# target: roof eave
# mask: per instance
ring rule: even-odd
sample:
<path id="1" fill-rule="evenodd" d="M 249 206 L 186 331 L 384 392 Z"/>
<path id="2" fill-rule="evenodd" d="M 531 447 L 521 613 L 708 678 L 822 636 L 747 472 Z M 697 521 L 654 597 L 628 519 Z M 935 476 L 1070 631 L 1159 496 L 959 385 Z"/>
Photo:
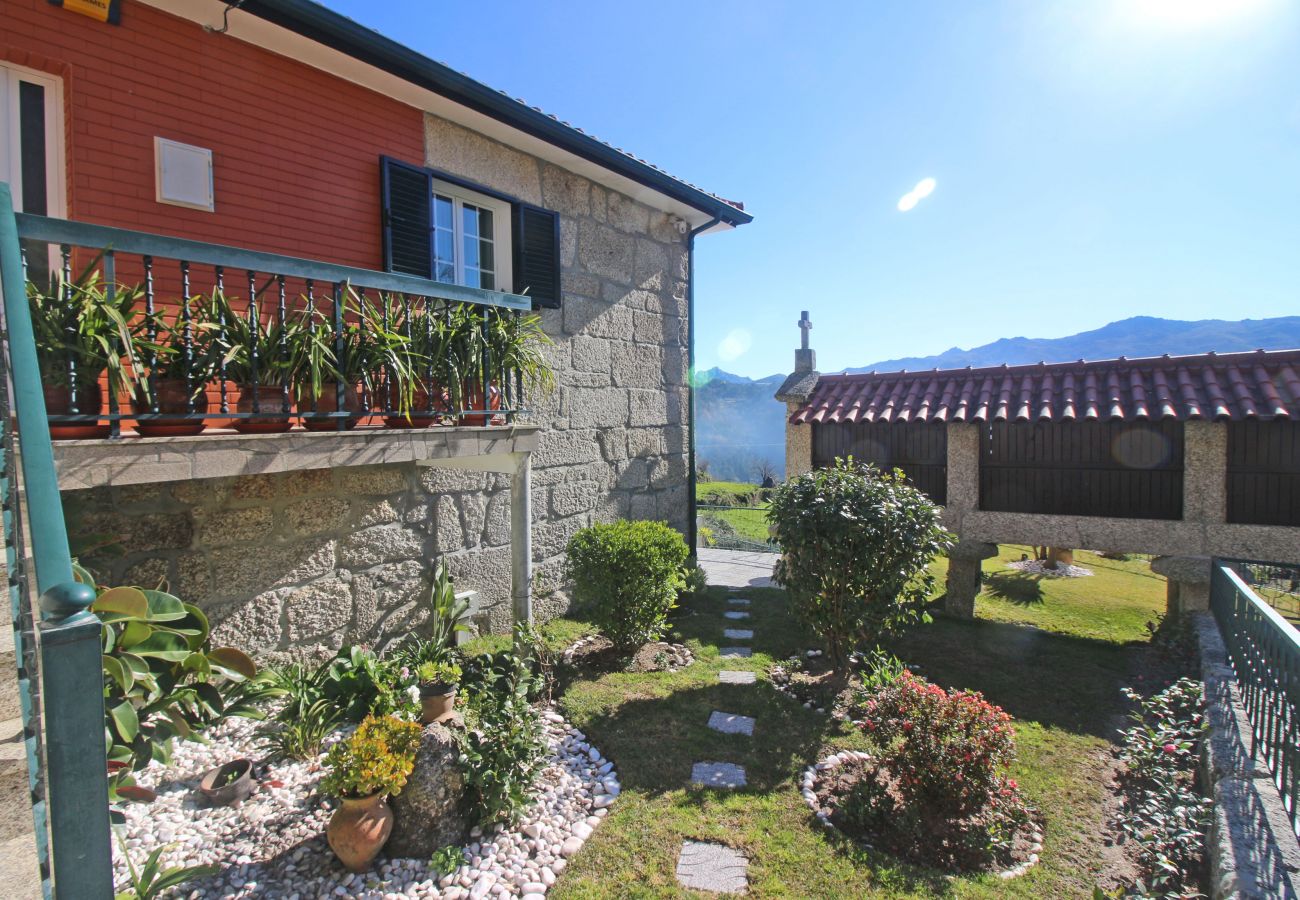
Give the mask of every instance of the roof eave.
<path id="1" fill-rule="evenodd" d="M 733 227 L 749 223 L 754 217 L 737 207 L 677 179 L 547 115 L 310 0 L 247 0 L 240 9 L 375 67 L 603 167 L 698 210 Z"/>

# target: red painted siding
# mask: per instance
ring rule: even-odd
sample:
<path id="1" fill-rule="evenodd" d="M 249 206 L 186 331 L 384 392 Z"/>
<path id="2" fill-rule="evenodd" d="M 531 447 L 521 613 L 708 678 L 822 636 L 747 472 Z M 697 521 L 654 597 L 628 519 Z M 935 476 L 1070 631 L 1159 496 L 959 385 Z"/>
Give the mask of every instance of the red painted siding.
<path id="1" fill-rule="evenodd" d="M 383 153 L 414 162 L 423 160 L 423 121 L 421 111 L 315 69 L 138 3 L 124 3 L 122 26 L 109 26 L 55 7 L 43 0 L 5 0 L 0 54 L 5 60 L 60 75 L 64 83 L 69 215 L 75 219 L 371 268 L 381 267 L 378 158 Z M 213 150 L 216 212 L 204 212 L 155 202 L 153 139 L 156 135 Z"/>

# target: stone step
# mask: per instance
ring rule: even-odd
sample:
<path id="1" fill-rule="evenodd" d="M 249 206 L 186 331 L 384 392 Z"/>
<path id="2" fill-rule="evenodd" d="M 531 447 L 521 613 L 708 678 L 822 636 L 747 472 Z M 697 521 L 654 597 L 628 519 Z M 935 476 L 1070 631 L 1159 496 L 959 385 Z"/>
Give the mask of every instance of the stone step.
<path id="1" fill-rule="evenodd" d="M 724 629 L 724 636 L 729 639 L 740 640 L 749 640 L 753 638 L 754 632 L 748 629 Z"/>
<path id="2" fill-rule="evenodd" d="M 752 737 L 756 719 L 751 717 L 719 711 L 712 711 L 708 721 L 708 727 L 716 731 L 727 734 L 740 734 Z"/>
<path id="3" fill-rule="evenodd" d="M 727 603 L 732 606 L 745 607 L 749 607 L 751 604 L 751 600 L 746 598 L 728 598 Z"/>
<path id="4" fill-rule="evenodd" d="M 691 781 L 692 786 L 731 789 L 745 787 L 747 783 L 744 768 L 738 765 L 724 762 L 700 762 L 694 764 L 692 768 Z"/>
<path id="5" fill-rule="evenodd" d="M 739 611 L 729 611 L 724 613 L 725 618 L 733 620 L 746 620 L 752 617 L 749 612 Z"/>
<path id="6" fill-rule="evenodd" d="M 725 845 L 686 840 L 682 845 L 676 870 L 676 877 L 681 885 L 689 889 L 722 893 L 741 893 L 747 889 L 747 859 L 742 853 Z"/>
<path id="7" fill-rule="evenodd" d="M 757 679 L 756 673 L 747 671 L 735 671 L 723 670 L 718 673 L 719 682 L 725 684 L 736 684 L 741 685 L 754 684 Z"/>
<path id="8" fill-rule="evenodd" d="M 752 652 L 751 648 L 745 647 L 725 647 L 720 649 L 720 655 L 724 658 L 748 658 L 752 656 Z"/>

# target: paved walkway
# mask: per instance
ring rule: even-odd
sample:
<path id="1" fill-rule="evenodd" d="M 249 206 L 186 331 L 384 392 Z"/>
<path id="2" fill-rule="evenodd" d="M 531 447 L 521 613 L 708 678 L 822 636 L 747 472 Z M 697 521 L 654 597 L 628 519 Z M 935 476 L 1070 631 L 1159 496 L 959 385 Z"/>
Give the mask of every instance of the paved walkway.
<path id="1" fill-rule="evenodd" d="M 706 573 L 709 584 L 733 588 L 768 587 L 773 586 L 771 578 L 772 570 L 778 558 L 777 553 L 737 551 L 703 548 L 697 554 L 700 566 Z"/>

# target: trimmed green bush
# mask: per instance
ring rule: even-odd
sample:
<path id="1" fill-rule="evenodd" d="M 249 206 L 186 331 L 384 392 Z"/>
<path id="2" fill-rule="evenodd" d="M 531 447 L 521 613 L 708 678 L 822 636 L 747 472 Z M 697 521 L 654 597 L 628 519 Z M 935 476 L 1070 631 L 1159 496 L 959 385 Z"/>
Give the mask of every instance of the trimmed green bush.
<path id="1" fill-rule="evenodd" d="M 663 522 L 625 521 L 593 525 L 574 534 L 567 547 L 568 571 L 575 584 L 575 599 L 589 607 L 600 630 L 621 650 L 630 650 L 660 637 L 665 630 L 667 614 L 674 607 L 678 592 L 686 586 L 682 570 L 690 553 L 681 535 Z"/>

